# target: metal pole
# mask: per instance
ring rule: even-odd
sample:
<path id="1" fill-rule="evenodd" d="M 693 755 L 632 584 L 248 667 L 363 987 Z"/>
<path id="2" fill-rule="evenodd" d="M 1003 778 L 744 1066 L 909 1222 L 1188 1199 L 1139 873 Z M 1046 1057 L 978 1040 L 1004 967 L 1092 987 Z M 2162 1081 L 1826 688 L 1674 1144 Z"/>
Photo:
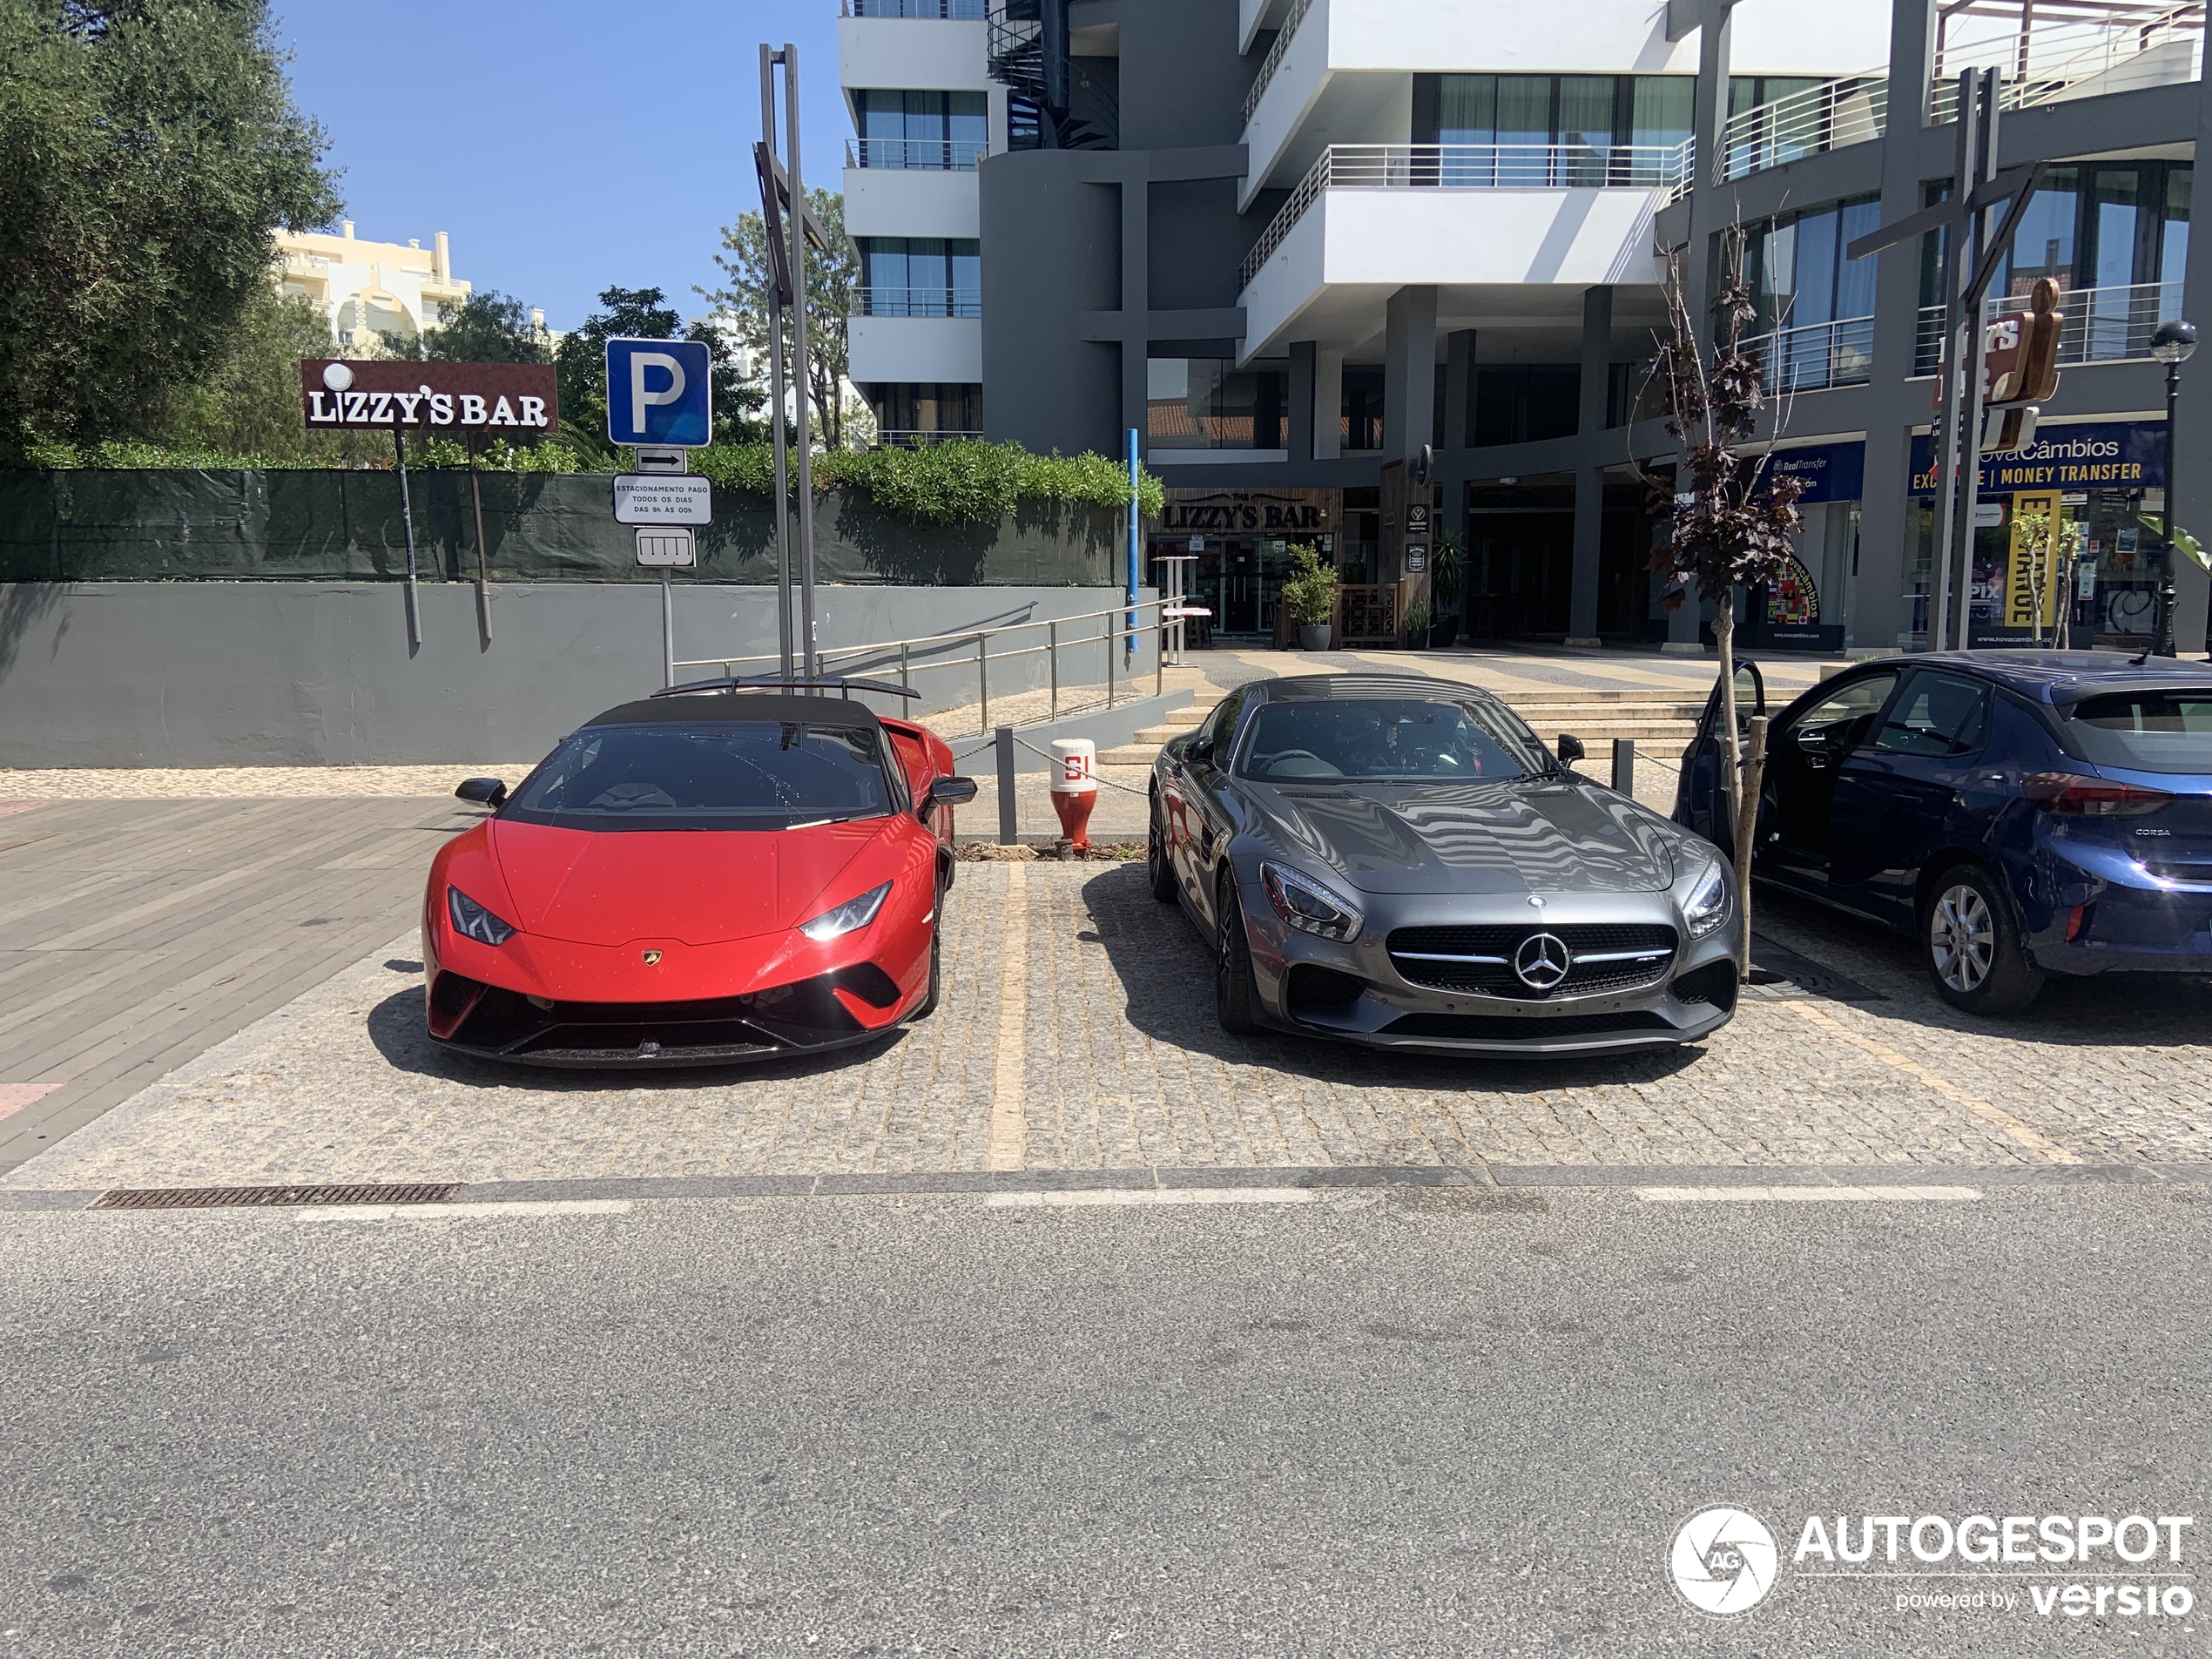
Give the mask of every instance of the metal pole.
<path id="1" fill-rule="evenodd" d="M 2153 647 L 2155 654 L 2170 658 L 2178 655 L 2173 632 L 2179 524 L 2176 512 L 2175 426 L 2180 364 L 2170 361 L 2166 367 L 2166 405 L 2164 516 L 2165 546 L 2162 573 L 2157 594 Z"/>
<path id="2" fill-rule="evenodd" d="M 789 219 L 792 279 L 794 293 L 792 311 L 793 379 L 798 415 L 797 491 L 798 496 L 801 644 L 808 680 L 819 677 L 820 670 L 816 637 L 814 545 L 808 398 L 809 382 L 805 226 L 806 215 L 806 197 L 801 172 L 800 114 L 798 53 L 795 45 L 786 43 L 782 51 L 789 154 L 787 166 L 792 210 Z"/>
<path id="3" fill-rule="evenodd" d="M 1961 427 L 1966 457 L 1958 481 L 1961 503 L 1955 524 L 1960 544 L 1952 635 L 1959 650 L 1972 648 L 1971 617 L 1981 430 L 1985 408 L 1985 372 L 1986 343 L 1982 287 L 1973 283 L 1971 273 L 1979 267 L 1990 229 L 1986 213 L 1973 215 L 1966 240 L 1966 269 L 1970 273 L 1963 305 L 1968 324 L 1962 361 L 1965 373 Z M 1995 178 L 2002 71 L 1987 67 L 1979 72 L 1975 147 L 1977 160 L 1967 191 Z"/>
<path id="4" fill-rule="evenodd" d="M 675 685 L 675 656 L 672 636 L 672 571 L 664 565 L 661 571 L 663 632 L 664 636 L 664 686 Z"/>
<path id="5" fill-rule="evenodd" d="M 978 657 L 981 725 L 983 730 L 990 730 L 988 682 L 988 642 L 986 634 L 979 633 L 976 637 Z"/>
<path id="6" fill-rule="evenodd" d="M 785 419 L 785 347 L 780 293 L 772 274 L 767 281 L 768 323 L 767 333 L 771 384 L 769 402 L 774 472 L 774 517 L 781 677 L 787 682 L 794 678 L 794 638 L 788 518 L 789 502 L 788 462 Z M 772 158 L 777 148 L 773 65 L 779 58 L 765 42 L 759 48 L 763 130 L 764 140 Z"/>
<path id="7" fill-rule="evenodd" d="M 1108 647 L 1106 669 L 1107 707 L 1110 710 L 1114 705 L 1115 687 L 1115 655 L 1116 643 L 1113 620 L 1109 615 L 1105 623 L 1105 636 Z"/>
<path id="8" fill-rule="evenodd" d="M 1057 666 L 1056 621 L 1049 622 L 1049 668 L 1050 689 L 1049 718 L 1056 721 L 1059 689 Z"/>
<path id="9" fill-rule="evenodd" d="M 1635 745 L 1634 738 L 1617 738 L 1612 739 L 1612 776 L 1611 786 L 1615 792 L 1633 798 L 1634 791 Z"/>
<path id="10" fill-rule="evenodd" d="M 476 601 L 480 635 L 480 649 L 488 650 L 491 639 L 490 618 L 489 614 L 487 554 L 477 462 L 477 435 L 472 429 L 469 435 L 469 466 L 475 535 L 477 567 Z"/>
<path id="11" fill-rule="evenodd" d="M 1154 631 L 1156 644 L 1156 696 L 1164 694 L 1164 669 L 1166 665 L 1166 656 L 1163 642 L 1156 625 Z"/>
<path id="12" fill-rule="evenodd" d="M 421 649 L 417 583 L 417 553 L 411 513 L 411 505 L 405 458 L 403 429 L 395 424 L 394 430 L 397 470 L 401 497 L 406 552 L 406 584 L 404 598 L 410 656 Z"/>
<path id="13" fill-rule="evenodd" d="M 1959 497 L 1960 395 L 1964 373 L 1959 339 L 1964 322 L 1962 298 L 1973 267 L 1964 217 L 1955 223 L 1948 253 L 1951 263 L 1946 285 L 1945 332 L 1939 367 L 1944 377 L 1939 420 L 1939 444 L 1932 445 L 1939 469 L 1936 482 L 1937 518 L 1932 546 L 1932 590 L 1926 624 L 1926 647 L 1932 651 L 1944 651 L 1948 644 L 1952 570 Z M 1971 194 L 1978 171 L 1975 142 L 1979 133 L 1972 103 L 1977 72 L 1972 69 L 1959 72 L 1957 81 L 1957 137 L 1952 191 L 1959 199 Z"/>
<path id="14" fill-rule="evenodd" d="M 1128 509 L 1125 590 L 1125 602 L 1129 608 L 1125 620 L 1129 632 L 1128 648 L 1134 662 L 1137 619 L 1136 612 L 1141 575 L 1141 467 L 1138 429 L 1133 428 L 1127 430 L 1127 459 L 1130 496 Z"/>
<path id="15" fill-rule="evenodd" d="M 997 786 L 998 789 L 999 840 L 1001 845 L 1015 845 L 1018 840 L 1018 815 L 1015 792 L 1015 760 L 1014 728 L 1001 725 L 995 732 Z"/>
<path id="16" fill-rule="evenodd" d="M 901 640 L 900 647 L 900 682 L 902 686 L 908 690 L 912 690 L 908 663 L 909 644 Z"/>

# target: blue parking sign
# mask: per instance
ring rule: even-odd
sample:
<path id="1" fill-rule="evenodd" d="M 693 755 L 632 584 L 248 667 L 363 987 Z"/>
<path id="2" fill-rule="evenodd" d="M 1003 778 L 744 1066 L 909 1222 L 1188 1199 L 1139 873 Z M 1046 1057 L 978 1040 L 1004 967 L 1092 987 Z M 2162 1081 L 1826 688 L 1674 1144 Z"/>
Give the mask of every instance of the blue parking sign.
<path id="1" fill-rule="evenodd" d="M 703 447 L 711 442 L 711 357 L 705 343 L 683 340 L 610 338 L 605 342 L 608 400 L 608 435 L 611 442 L 627 445 Z"/>

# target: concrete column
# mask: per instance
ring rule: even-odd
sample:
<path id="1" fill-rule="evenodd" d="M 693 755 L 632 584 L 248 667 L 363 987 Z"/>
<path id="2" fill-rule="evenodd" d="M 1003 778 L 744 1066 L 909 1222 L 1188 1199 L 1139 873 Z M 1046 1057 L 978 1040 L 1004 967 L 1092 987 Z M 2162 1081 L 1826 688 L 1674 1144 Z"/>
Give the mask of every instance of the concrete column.
<path id="1" fill-rule="evenodd" d="M 1904 595 L 1909 535 L 1917 502 L 1907 493 L 1911 428 L 1932 423 L 1931 381 L 1911 381 L 1918 329 L 1921 248 L 1918 239 L 1878 254 L 1871 400 L 1867 431 L 1858 572 L 1851 607 L 1847 648 L 1860 651 L 1892 652 L 1905 643 L 1912 620 Z M 1893 0 L 1889 91 L 1891 109 L 1898 118 L 1883 145 L 1882 219 L 1889 223 L 1920 210 L 1923 186 L 1916 145 L 1904 124 L 1923 125 L 1937 23 L 1932 0 Z"/>
<path id="2" fill-rule="evenodd" d="M 1710 306 L 1717 272 L 1717 234 L 1733 218 L 1733 203 L 1724 185 L 1724 140 L 1728 111 L 1731 56 L 1733 0 L 1705 0 L 1700 31 L 1699 70 L 1694 104 L 1696 148 L 1695 188 L 1690 198 L 1690 233 L 1683 264 L 1693 315 L 1703 339 L 1710 320 Z"/>
<path id="3" fill-rule="evenodd" d="M 2176 521 L 2205 541 L 2212 535 L 2212 363 L 2202 360 L 2212 353 L 2202 353 L 2182 368 L 2175 434 L 2176 479 L 2167 480 L 2168 499 Z M 2212 581 L 2189 560 L 2175 560 L 2175 605 L 2173 620 L 2176 651 L 2182 657 L 2203 656 L 2208 650 L 2208 610 L 2212 610 Z M 2199 328 L 2212 326 L 2212 248 L 2193 237 L 2184 278 L 2182 315 L 2204 320 Z M 2212 84 L 2200 78 L 2197 136 L 2201 153 L 2211 155 L 2212 113 Z"/>
<path id="4" fill-rule="evenodd" d="M 1287 424 L 1287 451 L 1292 460 L 1303 460 L 1312 455 L 1316 421 L 1315 395 L 1317 345 L 1312 341 L 1290 342 Z"/>
<path id="5" fill-rule="evenodd" d="M 1472 446 L 1470 408 L 1474 385 L 1476 334 L 1474 330 L 1457 330 L 1447 336 L 1447 381 L 1445 422 L 1439 447 L 1447 450 L 1462 450 Z"/>
<path id="6" fill-rule="evenodd" d="M 1343 351 L 1323 348 L 1316 350 L 1313 408 L 1313 460 L 1337 460 L 1342 454 Z"/>
<path id="7" fill-rule="evenodd" d="M 1411 286 L 1399 289 L 1387 300 L 1386 318 L 1385 458 L 1410 456 L 1434 441 L 1433 421 L 1437 290 L 1433 286 Z"/>
<path id="8" fill-rule="evenodd" d="M 1597 620 L 1603 501 L 1604 468 L 1584 464 L 1575 469 L 1575 497 L 1568 644 L 1594 647 L 1599 644 Z M 1609 287 L 1596 287 L 1585 291 L 1580 368 L 1578 432 L 1585 442 L 1602 438 L 1606 422 L 1613 293 Z"/>

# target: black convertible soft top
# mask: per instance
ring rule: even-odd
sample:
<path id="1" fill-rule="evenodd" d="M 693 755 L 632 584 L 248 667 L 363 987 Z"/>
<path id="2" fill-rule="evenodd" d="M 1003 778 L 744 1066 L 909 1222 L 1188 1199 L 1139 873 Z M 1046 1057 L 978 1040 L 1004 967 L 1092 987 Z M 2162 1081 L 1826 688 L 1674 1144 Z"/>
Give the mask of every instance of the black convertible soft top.
<path id="1" fill-rule="evenodd" d="M 826 697 L 739 691 L 663 697 L 624 704 L 604 711 L 583 724 L 586 727 L 669 724 L 697 725 L 731 723 L 806 724 L 826 726 L 876 728 L 880 724 L 874 712 L 859 701 Z"/>

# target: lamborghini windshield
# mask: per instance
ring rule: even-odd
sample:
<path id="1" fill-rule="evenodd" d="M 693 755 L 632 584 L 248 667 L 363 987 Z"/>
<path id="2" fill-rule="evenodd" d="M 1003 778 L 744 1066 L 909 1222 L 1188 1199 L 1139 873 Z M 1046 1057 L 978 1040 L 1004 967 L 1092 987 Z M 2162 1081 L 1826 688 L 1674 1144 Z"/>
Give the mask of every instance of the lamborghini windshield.
<path id="1" fill-rule="evenodd" d="M 1274 701 L 1263 705 L 1253 725 L 1241 770 L 1245 776 L 1271 782 L 1333 780 L 1433 782 L 1507 781 L 1546 775 L 1554 768 L 1540 742 L 1510 714 L 1482 705 L 1413 698 L 1327 698 Z"/>
<path id="2" fill-rule="evenodd" d="M 584 829 L 783 829 L 808 823 L 886 815 L 895 809 L 876 728 L 761 721 L 589 727 L 570 737 L 525 781 L 502 815 L 523 821 Z"/>

